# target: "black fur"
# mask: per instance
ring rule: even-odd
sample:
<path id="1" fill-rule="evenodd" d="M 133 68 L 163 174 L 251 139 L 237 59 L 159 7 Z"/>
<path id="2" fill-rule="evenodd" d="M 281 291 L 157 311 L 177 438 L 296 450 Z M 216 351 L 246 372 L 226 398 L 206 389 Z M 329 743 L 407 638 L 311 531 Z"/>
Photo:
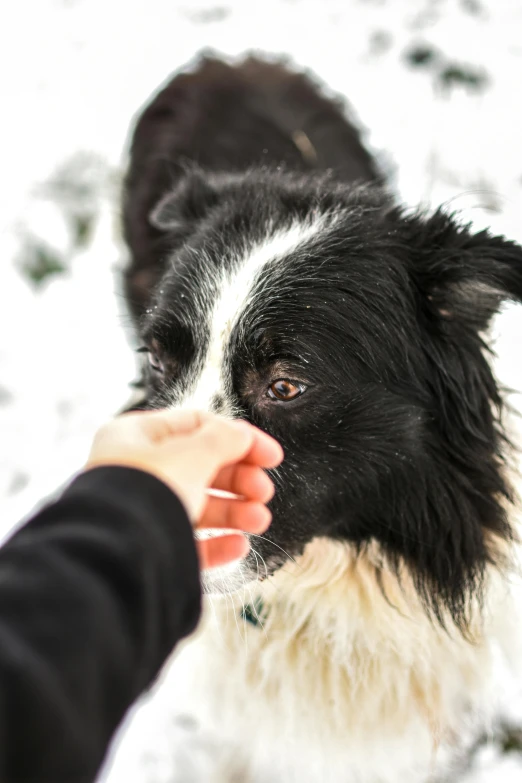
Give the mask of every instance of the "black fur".
<path id="1" fill-rule="evenodd" d="M 229 381 L 224 391 L 244 417 L 281 439 L 287 458 L 275 477 L 279 487 L 272 505 L 274 520 L 265 540 L 255 543 L 272 571 L 317 535 L 350 541 L 360 548 L 377 539 L 395 566 L 408 565 L 429 613 L 443 623 L 447 611 L 464 632 L 472 596 L 480 596 L 485 567 L 492 562 L 501 567 L 498 544 L 512 537 L 506 512 L 512 495 L 504 477 L 505 440 L 501 424 L 502 398 L 491 372 L 481 334 L 504 299 L 522 300 L 522 250 L 518 245 L 485 232 L 475 233 L 445 213 L 406 215 L 381 187 L 376 167 L 337 104 L 320 96 L 311 80 L 278 66 L 251 59 L 235 68 L 207 58 L 195 73 L 177 75 L 142 114 L 135 131 L 125 193 L 125 232 L 133 257 L 126 276 L 129 301 L 145 343 L 163 360 L 164 375 L 148 374 L 146 406 L 162 405 L 180 391 L 204 354 L 209 335 L 201 316 L 201 281 L 221 266 L 233 263 L 233 252 L 265 237 L 267 225 L 283 227 L 319 215 L 335 216 L 311 242 L 264 269 L 240 326 L 233 331 L 225 360 Z M 290 403 L 275 402 L 266 396 L 267 385 L 280 375 L 308 384 L 307 392 Z M 299 147 L 297 132 L 303 132 L 313 147 Z M 218 411 L 224 400 L 213 400 Z"/>
<path id="2" fill-rule="evenodd" d="M 149 216 L 161 197 L 183 178 L 186 168 L 195 163 L 206 171 L 238 172 L 257 165 L 283 164 L 292 171 L 324 170 L 332 169 L 337 177 L 347 180 L 377 181 L 379 176 L 372 159 L 360 144 L 358 132 L 345 121 L 341 105 L 321 97 L 308 78 L 285 69 L 281 64 L 269 64 L 253 58 L 247 59 L 241 68 L 234 68 L 217 59 L 209 57 L 202 59 L 197 72 L 179 74 L 163 88 L 141 115 L 133 134 L 131 150 L 131 164 L 127 175 L 124 199 L 124 231 L 126 240 L 132 251 L 132 265 L 127 276 L 128 301 L 135 316 L 142 313 L 160 275 L 168 240 L 149 222 Z M 304 132 L 311 141 L 317 155 L 316 161 L 305 157 L 291 137 L 297 131 Z"/>

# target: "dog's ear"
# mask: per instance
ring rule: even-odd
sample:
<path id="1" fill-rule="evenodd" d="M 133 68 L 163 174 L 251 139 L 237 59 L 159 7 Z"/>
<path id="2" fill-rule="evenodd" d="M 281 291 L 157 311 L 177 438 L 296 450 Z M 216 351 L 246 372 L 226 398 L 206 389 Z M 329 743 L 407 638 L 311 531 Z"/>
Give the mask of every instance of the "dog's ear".
<path id="1" fill-rule="evenodd" d="M 469 225 L 461 225 L 451 216 L 440 210 L 428 217 L 422 215 L 404 216 L 398 210 L 388 216 L 394 225 L 391 234 L 400 239 L 402 249 L 410 259 L 410 271 L 418 290 L 432 312 L 449 322 L 464 325 L 477 331 L 486 329 L 492 316 L 497 312 L 503 301 L 510 300 L 522 302 L 522 246 L 501 236 L 495 236 L 485 229 L 474 233 Z"/>
<path id="2" fill-rule="evenodd" d="M 186 230 L 203 219 L 208 212 L 218 202 L 218 195 L 215 189 L 201 173 L 193 171 L 184 176 L 160 201 L 151 212 L 149 220 L 153 227 L 163 232 L 168 232 L 180 230 Z"/>
<path id="3" fill-rule="evenodd" d="M 459 628 L 467 628 L 470 607 L 481 591 L 486 563 L 503 564 L 504 543 L 513 537 L 506 506 L 513 497 L 503 469 L 505 446 L 501 423 L 502 397 L 485 353 L 482 333 L 505 300 L 522 301 L 522 248 L 513 242 L 484 230 L 476 232 L 440 210 L 431 215 L 406 215 L 397 209 L 389 214 L 387 241 L 396 259 L 407 265 L 419 319 L 425 327 L 420 344 L 426 361 L 430 416 L 429 436 L 431 453 L 419 508 L 424 507 L 424 518 L 430 521 L 418 547 L 412 532 L 418 529 L 420 515 L 408 497 L 403 519 L 410 520 L 409 538 L 403 546 L 417 548 L 411 560 L 417 567 L 418 588 L 438 617 L 442 617 L 438 604 L 447 606 Z"/>

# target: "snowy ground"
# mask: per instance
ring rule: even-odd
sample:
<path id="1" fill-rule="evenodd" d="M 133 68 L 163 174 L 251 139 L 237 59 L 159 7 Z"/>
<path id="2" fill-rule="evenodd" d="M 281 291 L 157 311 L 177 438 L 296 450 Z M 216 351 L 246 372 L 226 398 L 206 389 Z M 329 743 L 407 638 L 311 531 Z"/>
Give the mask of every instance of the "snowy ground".
<path id="1" fill-rule="evenodd" d="M 514 0 L 242 0 L 20 0 L 3 10 L 0 28 L 0 93 L 2 97 L 2 141 L 0 149 L 0 436 L 0 536 L 83 464 L 94 428 L 124 403 L 135 370 L 119 291 L 118 270 L 125 257 L 118 236 L 118 182 L 130 117 L 166 77 L 203 47 L 211 46 L 233 56 L 249 48 L 289 54 L 299 63 L 314 70 L 331 88 L 347 95 L 369 133 L 369 142 L 393 169 L 394 182 L 405 203 L 450 203 L 467 218 L 522 241 L 522 117 L 518 104 L 522 73 L 522 4 Z M 505 384 L 522 390 L 522 364 L 519 360 L 522 309 L 511 308 L 497 321 L 498 375 Z M 514 751 L 499 757 L 498 747 L 490 744 L 467 783 L 503 783 L 522 779 L 522 760 Z"/>

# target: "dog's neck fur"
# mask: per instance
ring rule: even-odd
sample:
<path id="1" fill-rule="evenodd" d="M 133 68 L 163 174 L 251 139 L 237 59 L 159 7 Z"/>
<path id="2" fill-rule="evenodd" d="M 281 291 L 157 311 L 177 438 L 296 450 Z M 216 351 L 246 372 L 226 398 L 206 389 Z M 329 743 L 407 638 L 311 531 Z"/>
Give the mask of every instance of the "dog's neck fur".
<path id="1" fill-rule="evenodd" d="M 473 678 L 484 679 L 488 667 L 487 653 L 484 649 L 484 627 L 486 620 L 477 605 L 467 640 L 454 628 L 443 629 L 427 615 L 406 571 L 398 576 L 390 569 L 376 546 L 370 546 L 362 553 L 355 553 L 351 546 L 326 539 L 315 539 L 297 561 L 290 563 L 243 598 L 261 598 L 258 628 L 249 633 L 249 640 L 257 632 L 256 657 L 277 646 L 279 666 L 270 668 L 270 680 L 293 670 L 297 680 L 306 681 L 305 670 L 312 663 L 318 670 L 323 702 L 334 699 L 337 707 L 343 711 L 342 723 L 347 730 L 346 720 L 360 724 L 362 711 L 369 694 L 380 723 L 385 722 L 396 728 L 402 720 L 410 722 L 412 714 L 412 699 L 433 730 L 434 740 L 441 736 L 455 688 L 450 682 L 447 693 L 440 672 L 452 662 L 470 686 Z M 491 573 L 491 591 L 499 590 Z"/>
<path id="2" fill-rule="evenodd" d="M 355 553 L 349 545 L 316 538 L 297 561 L 289 563 L 269 579 L 246 591 L 238 600 L 236 611 L 231 614 L 229 602 L 215 601 L 209 618 L 213 649 L 217 646 L 232 665 L 240 688 L 277 711 L 281 731 L 301 733 L 309 715 L 310 732 L 319 715 L 328 727 L 328 739 L 341 738 L 350 744 L 370 738 L 378 730 L 400 738 L 416 724 L 424 726 L 425 752 L 435 755 L 440 745 L 459 745 L 474 715 L 483 722 L 495 709 L 495 695 L 491 689 L 496 646 L 508 647 L 512 642 L 509 626 L 510 606 L 509 586 L 493 568 L 487 575 L 485 606 L 476 606 L 467 638 L 450 626 L 444 629 L 428 616 L 406 572 L 397 576 L 387 565 L 377 546 L 369 546 L 363 553 Z M 258 608 L 261 599 L 258 624 L 240 623 L 240 609 L 246 603 Z"/>

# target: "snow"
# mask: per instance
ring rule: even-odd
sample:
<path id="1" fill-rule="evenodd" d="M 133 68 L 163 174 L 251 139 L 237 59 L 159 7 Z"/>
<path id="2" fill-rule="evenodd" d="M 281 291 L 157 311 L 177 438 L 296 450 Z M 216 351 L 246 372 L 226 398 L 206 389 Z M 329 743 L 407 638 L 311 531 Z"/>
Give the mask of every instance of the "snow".
<path id="1" fill-rule="evenodd" d="M 515 0 L 268 0 L 256 3 L 225 0 L 110 0 L 20 0 L 4 10 L 0 33 L 0 94 L 2 98 L 2 143 L 0 147 L 0 288 L 2 299 L 0 310 L 0 496 L 2 505 L 0 536 L 5 536 L 18 521 L 83 465 L 94 429 L 126 402 L 135 368 L 117 276 L 126 255 L 118 234 L 118 183 L 131 116 L 169 74 L 208 46 L 234 56 L 249 48 L 291 55 L 296 62 L 315 71 L 330 88 L 346 95 L 368 131 L 369 144 L 380 154 L 401 197 L 408 205 L 448 203 L 479 227 L 487 225 L 522 242 L 522 116 L 517 105 L 522 73 L 522 6 Z M 522 389 L 522 363 L 518 360 L 522 312 L 513 306 L 496 322 L 499 378 L 510 387 Z M 503 756 L 492 742 L 479 757 L 477 769 L 465 778 L 465 783 L 483 783 L 521 780 L 522 758 L 513 753 Z M 36 286 L 24 269 L 43 257 L 52 259 L 66 270 Z M 423 46 L 431 53 L 424 65 L 411 66 L 412 49 Z M 462 69 L 476 87 L 455 83 L 455 67 Z"/>

